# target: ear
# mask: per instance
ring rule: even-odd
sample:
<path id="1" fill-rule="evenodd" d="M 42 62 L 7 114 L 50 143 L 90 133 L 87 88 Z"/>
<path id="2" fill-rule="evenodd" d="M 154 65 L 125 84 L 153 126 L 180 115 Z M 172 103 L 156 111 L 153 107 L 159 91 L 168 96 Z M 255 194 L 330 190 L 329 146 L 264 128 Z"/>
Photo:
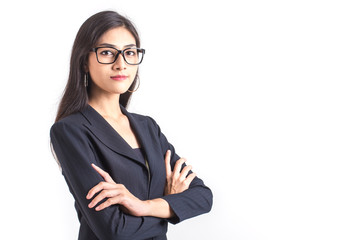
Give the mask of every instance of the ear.
<path id="1" fill-rule="evenodd" d="M 89 72 L 89 65 L 88 60 L 89 62 L 89 57 L 87 56 L 84 61 L 83 66 L 83 70 L 85 73 Z"/>
<path id="2" fill-rule="evenodd" d="M 87 63 L 85 63 L 83 67 L 83 69 L 86 73 L 89 72 L 89 68 Z"/>

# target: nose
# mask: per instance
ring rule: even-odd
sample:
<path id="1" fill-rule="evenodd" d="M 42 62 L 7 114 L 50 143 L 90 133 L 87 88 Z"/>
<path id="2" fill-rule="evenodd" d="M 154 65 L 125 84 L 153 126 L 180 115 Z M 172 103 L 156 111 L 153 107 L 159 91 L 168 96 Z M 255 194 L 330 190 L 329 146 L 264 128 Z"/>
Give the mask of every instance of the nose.
<path id="1" fill-rule="evenodd" d="M 127 63 L 125 61 L 123 56 L 121 55 L 123 54 L 119 54 L 118 57 L 114 63 L 113 66 L 116 70 L 122 70 L 126 69 L 127 65 Z"/>

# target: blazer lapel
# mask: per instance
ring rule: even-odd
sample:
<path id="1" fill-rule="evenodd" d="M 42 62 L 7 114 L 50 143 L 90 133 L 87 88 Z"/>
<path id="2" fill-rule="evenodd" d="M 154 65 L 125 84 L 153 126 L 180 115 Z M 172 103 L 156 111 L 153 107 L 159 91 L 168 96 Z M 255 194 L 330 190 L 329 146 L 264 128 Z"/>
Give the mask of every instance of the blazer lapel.
<path id="1" fill-rule="evenodd" d="M 121 109 L 124 114 L 128 117 L 130 124 L 131 127 L 134 132 L 135 135 L 140 144 L 140 145 L 144 152 L 146 157 L 149 164 L 150 165 L 151 150 L 149 145 L 151 141 L 151 139 L 149 135 L 147 124 L 145 120 L 139 120 L 134 118 L 134 116 L 121 106 Z"/>
<path id="2" fill-rule="evenodd" d="M 155 154 L 154 149 L 156 149 L 152 138 L 149 131 L 149 127 L 145 118 L 137 118 L 120 105 L 122 112 L 128 117 L 131 127 L 144 153 L 148 163 L 148 168 L 129 145 L 101 115 L 89 105 L 86 109 L 81 112 L 87 118 L 89 123 L 84 124 L 102 143 L 115 152 L 125 156 L 141 165 L 148 170 L 151 175 L 150 184 L 150 189 L 154 186 L 153 182 L 159 180 L 159 176 L 158 172 L 162 169 L 157 165 L 159 164 L 158 159 L 164 156 Z M 163 171 L 165 172 L 165 162 L 163 165 Z"/>
<path id="3" fill-rule="evenodd" d="M 120 154 L 132 159 L 145 166 L 143 162 L 139 160 L 137 155 L 136 155 L 131 147 L 116 131 L 98 112 L 89 105 L 81 112 L 87 119 L 90 124 L 84 124 L 100 141 L 112 150 Z"/>
<path id="4" fill-rule="evenodd" d="M 155 146 L 153 144 L 153 140 L 149 132 L 149 127 L 145 118 L 140 119 L 136 119 L 131 113 L 128 113 L 126 109 L 121 106 L 121 109 L 123 113 L 127 116 L 130 122 L 131 127 L 135 134 L 138 140 L 145 155 L 148 165 L 148 170 L 151 177 L 150 178 L 150 188 L 157 185 L 153 185 L 154 179 L 159 179 L 159 175 L 156 172 L 160 169 L 158 165 L 156 164 L 158 164 L 157 157 L 154 153 Z M 165 167 L 165 161 L 163 165 Z"/>

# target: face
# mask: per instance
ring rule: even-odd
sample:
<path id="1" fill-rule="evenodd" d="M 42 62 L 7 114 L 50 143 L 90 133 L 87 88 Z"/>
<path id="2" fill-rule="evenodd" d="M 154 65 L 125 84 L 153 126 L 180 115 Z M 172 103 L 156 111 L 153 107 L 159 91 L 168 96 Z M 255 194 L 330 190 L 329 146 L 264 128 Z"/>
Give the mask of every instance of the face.
<path id="1" fill-rule="evenodd" d="M 111 64 L 100 64 L 97 60 L 95 51 L 89 54 L 88 66 L 88 70 L 93 83 L 90 96 L 97 94 L 123 94 L 128 90 L 135 78 L 138 69 L 138 65 L 130 65 L 126 63 L 122 55 L 120 54 L 115 62 Z M 107 46 L 112 46 L 117 49 L 120 50 L 131 47 L 136 47 L 136 42 L 134 37 L 128 30 L 123 27 L 117 27 L 106 32 L 102 35 L 97 44 L 96 47 Z"/>

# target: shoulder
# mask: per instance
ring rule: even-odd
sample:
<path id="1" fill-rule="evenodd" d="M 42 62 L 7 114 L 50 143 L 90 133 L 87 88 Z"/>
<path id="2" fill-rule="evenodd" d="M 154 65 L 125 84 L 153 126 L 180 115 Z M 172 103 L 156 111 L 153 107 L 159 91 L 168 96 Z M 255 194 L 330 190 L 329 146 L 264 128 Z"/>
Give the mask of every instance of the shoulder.
<path id="1" fill-rule="evenodd" d="M 77 112 L 70 115 L 56 122 L 52 125 L 50 129 L 50 133 L 51 135 L 56 134 L 60 134 L 65 132 L 80 132 L 83 128 L 84 130 L 84 125 L 87 121 L 86 119 L 81 112 Z"/>

